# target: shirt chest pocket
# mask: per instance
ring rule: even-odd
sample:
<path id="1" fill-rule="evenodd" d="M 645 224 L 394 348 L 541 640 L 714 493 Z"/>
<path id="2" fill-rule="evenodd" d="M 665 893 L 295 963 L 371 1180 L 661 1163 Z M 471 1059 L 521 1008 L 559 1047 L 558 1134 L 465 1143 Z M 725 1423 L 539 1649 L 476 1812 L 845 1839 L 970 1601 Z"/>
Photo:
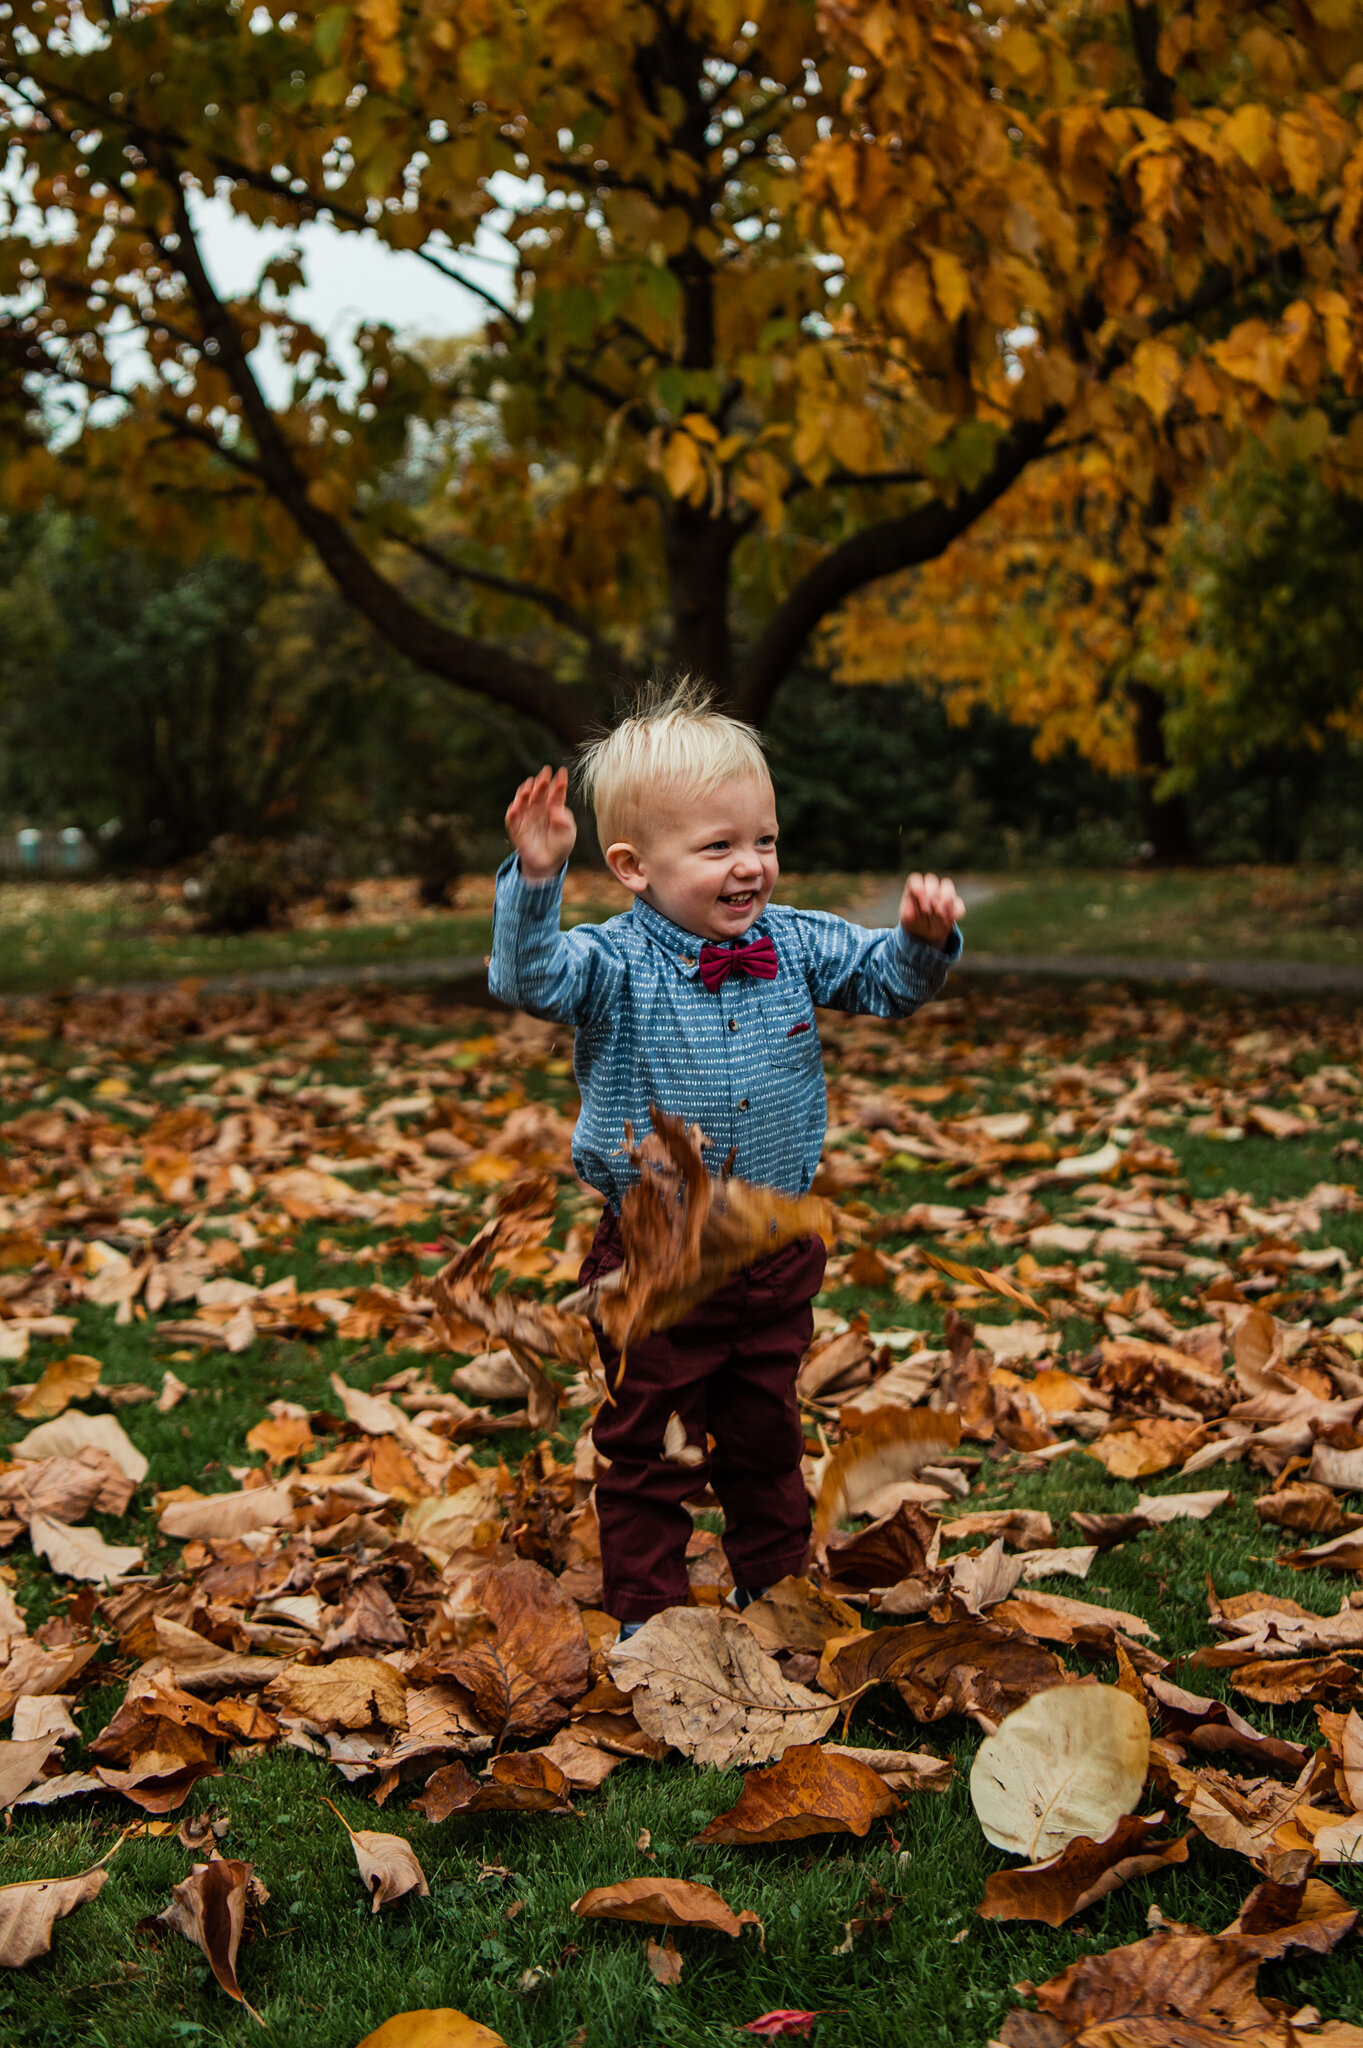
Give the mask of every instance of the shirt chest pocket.
<path id="1" fill-rule="evenodd" d="M 787 1072 L 812 1072 L 820 1067 L 821 1051 L 812 1004 L 805 989 L 801 989 L 791 997 L 772 1005 L 766 1013 L 768 1056 L 773 1066 Z"/>

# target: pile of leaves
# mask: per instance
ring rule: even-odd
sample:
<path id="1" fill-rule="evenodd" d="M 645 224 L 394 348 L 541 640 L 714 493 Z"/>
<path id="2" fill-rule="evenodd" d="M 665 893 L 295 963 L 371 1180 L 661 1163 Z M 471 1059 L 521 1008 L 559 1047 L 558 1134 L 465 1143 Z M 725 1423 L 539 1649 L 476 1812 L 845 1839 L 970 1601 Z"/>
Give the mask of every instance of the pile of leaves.
<path id="1" fill-rule="evenodd" d="M 1321 1876 L 1363 1849 L 1363 1614 L 1348 1586 L 1363 1568 L 1363 1322 L 1351 1313 L 1362 1276 L 1343 1243 L 1356 1212 L 1357 1026 L 1346 1016 L 1264 1025 L 1225 1004 L 1197 1029 L 1172 1004 L 1085 998 L 1058 1031 L 1015 995 L 944 1002 L 903 1035 L 863 1020 L 829 1020 L 831 1139 L 812 1204 L 707 1180 L 697 1136 L 661 1118 L 647 1156 L 688 1185 L 690 1206 L 632 1201 L 634 1260 L 615 1289 L 582 1296 L 576 1278 L 600 1205 L 572 1176 L 569 1047 L 550 1027 L 370 992 L 362 998 L 110 1000 L 19 1012 L 4 1021 L 0 1300 L 7 1447 L 0 1470 L 0 1706 L 0 1798 L 15 1826 L 84 1807 L 119 1816 L 118 1857 L 0 1889 L 0 1961 L 17 1966 L 48 1953 L 56 1921 L 114 1883 L 147 1830 L 176 1836 L 194 1860 L 160 1922 L 200 1945 L 223 1991 L 244 2002 L 237 1951 L 269 1900 L 249 1861 L 224 1854 L 210 1781 L 284 1748 L 316 1760 L 319 1787 L 417 1815 L 427 1831 L 465 1815 L 570 1817 L 623 1767 L 743 1767 L 743 1791 L 695 1840 L 734 1848 L 896 1829 L 966 1776 L 983 1838 L 1002 1854 L 977 1903 L 981 1917 L 1061 1927 L 1125 1883 L 1186 1864 L 1194 1838 L 1241 1862 L 1250 1895 L 1220 1934 L 1161 1919 L 1145 1941 L 1075 1963 L 1004 2024 L 1009 2043 L 1201 2041 L 1200 2025 L 1288 2044 L 1288 2018 L 1255 1988 L 1261 1963 L 1343 1941 L 1358 1916 Z M 605 1387 L 588 1312 L 627 1336 L 671 1321 L 775 1222 L 791 1235 L 823 1223 L 839 1241 L 799 1379 L 816 1541 L 809 1568 L 737 1614 L 700 1445 L 669 1446 L 696 1474 L 689 1602 L 624 1642 L 603 1604 L 591 1421 Z M 1235 1485 L 1292 1571 L 1342 1580 L 1338 1612 L 1321 1614 L 1270 1590 L 1211 1591 L 1195 1654 L 1174 1664 L 1142 1614 L 1082 1595 L 1097 1561 L 1228 1513 Z M 165 1447 L 256 1360 L 265 1382 L 325 1345 L 343 1361 L 311 1399 L 267 1398 L 189 1484 Z M 762 1939 L 755 1915 L 694 1880 L 650 1874 L 587 1890 L 575 1913 Z M 420 1840 L 339 1820 L 375 1913 L 428 1892 Z M 1284 1160 L 1280 1198 L 1190 1193 L 1175 1143 L 1229 1159 L 1247 1132 Z M 1179 1479 L 1119 1512 L 1059 1511 L 1065 1474 L 1080 1465 L 1115 1482 Z M 877 1701 L 926 1730 L 910 1747 L 871 1746 Z M 1344 2045 L 1363 2033 L 1293 2009 L 1290 2038 Z M 667 1930 L 644 1958 L 662 1988 L 681 1980 L 685 1952 Z M 1336 1177 L 1304 1176 L 1293 1149 L 1327 1131 Z M 117 1380 L 101 1357 L 135 1338 L 156 1371 Z M 1057 1507 L 978 1504 L 986 1490 L 1055 1487 Z M 802 2032 L 818 2014 L 782 2008 L 750 2023 L 755 2033 Z M 845 1930 L 850 1946 L 894 1909 L 872 1893 Z M 1309 1741 L 1264 1726 L 1277 1706 L 1311 1712 Z M 939 1174 L 959 1200 L 906 1201 L 916 1174 Z"/>

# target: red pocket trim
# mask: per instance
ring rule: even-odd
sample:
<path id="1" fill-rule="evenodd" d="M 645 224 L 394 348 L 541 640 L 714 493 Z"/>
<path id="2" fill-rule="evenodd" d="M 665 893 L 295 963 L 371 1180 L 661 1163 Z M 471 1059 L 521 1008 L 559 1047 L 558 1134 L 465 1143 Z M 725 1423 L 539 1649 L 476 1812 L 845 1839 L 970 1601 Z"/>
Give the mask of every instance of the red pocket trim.
<path id="1" fill-rule="evenodd" d="M 786 1035 L 788 1038 L 810 1030 L 811 1026 L 808 1022 L 801 1022 L 794 1026 Z"/>

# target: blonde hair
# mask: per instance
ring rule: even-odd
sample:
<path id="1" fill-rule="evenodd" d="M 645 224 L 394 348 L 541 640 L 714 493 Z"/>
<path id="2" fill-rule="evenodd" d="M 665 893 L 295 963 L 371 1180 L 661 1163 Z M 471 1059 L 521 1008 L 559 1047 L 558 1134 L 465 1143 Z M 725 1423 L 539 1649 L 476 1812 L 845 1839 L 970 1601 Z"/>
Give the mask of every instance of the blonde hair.
<path id="1" fill-rule="evenodd" d="M 711 795 L 725 782 L 740 778 L 770 781 L 759 733 L 751 726 L 720 711 L 711 686 L 685 675 L 643 691 L 627 716 L 581 752 L 576 769 L 580 787 L 594 810 L 601 848 L 637 834 L 651 797 L 662 791 L 684 790 L 698 799 Z"/>

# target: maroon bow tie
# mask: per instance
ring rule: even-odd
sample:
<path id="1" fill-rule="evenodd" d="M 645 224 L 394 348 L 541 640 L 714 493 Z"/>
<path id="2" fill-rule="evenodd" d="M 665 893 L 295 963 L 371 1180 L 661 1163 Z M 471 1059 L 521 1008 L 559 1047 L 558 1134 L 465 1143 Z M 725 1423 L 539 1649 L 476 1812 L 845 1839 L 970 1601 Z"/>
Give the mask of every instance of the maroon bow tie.
<path id="1" fill-rule="evenodd" d="M 778 974 L 778 957 L 772 938 L 762 936 L 745 945 L 707 942 L 702 946 L 699 957 L 700 978 L 708 991 L 717 993 L 731 972 L 738 971 L 763 980 L 773 980 Z"/>

